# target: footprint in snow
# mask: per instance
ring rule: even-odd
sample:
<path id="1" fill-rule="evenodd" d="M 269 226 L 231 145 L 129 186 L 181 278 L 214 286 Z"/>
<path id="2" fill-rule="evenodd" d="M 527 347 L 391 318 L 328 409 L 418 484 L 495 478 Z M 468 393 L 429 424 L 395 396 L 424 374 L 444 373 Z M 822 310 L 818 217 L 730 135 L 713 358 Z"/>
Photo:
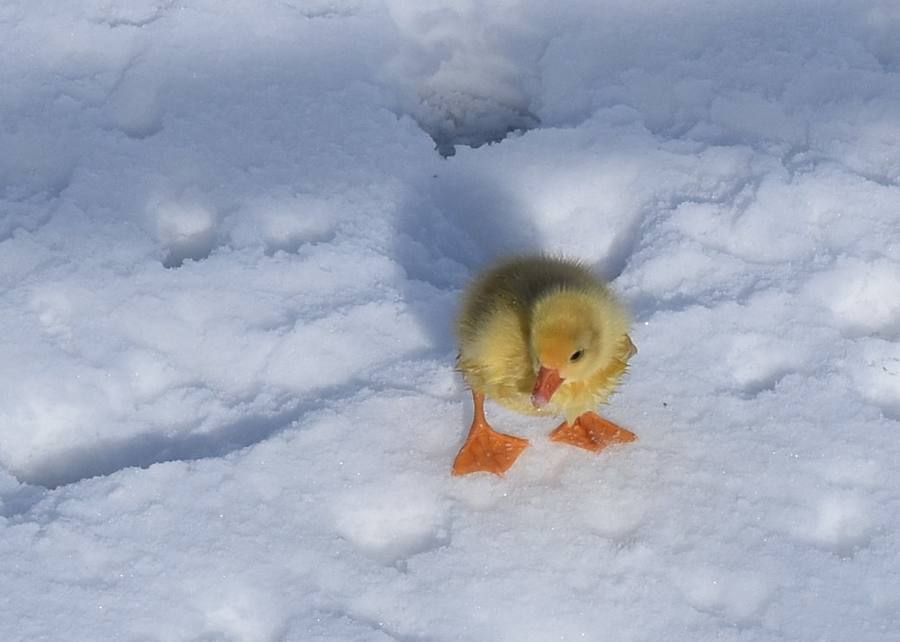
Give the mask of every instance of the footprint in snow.
<path id="1" fill-rule="evenodd" d="M 797 351 L 796 347 L 776 337 L 757 333 L 744 333 L 734 337 L 732 344 L 726 355 L 726 360 L 730 374 L 738 388 L 747 396 L 753 397 L 767 390 L 772 390 L 782 378 L 795 370 L 802 357 Z"/>
<path id="2" fill-rule="evenodd" d="M 747 623 L 757 618 L 767 602 L 771 593 L 771 589 L 763 574 L 747 571 L 737 571 L 707 566 L 699 566 L 684 571 L 673 581 L 683 592 L 685 600 L 697 610 L 713 614 L 736 623 Z"/>
<path id="3" fill-rule="evenodd" d="M 646 510 L 644 503 L 638 498 L 629 494 L 624 494 L 619 496 L 599 497 L 588 499 L 582 507 L 582 518 L 587 527 L 601 537 L 620 542 L 630 539 L 644 521 Z"/>
<path id="4" fill-rule="evenodd" d="M 346 210 L 346 204 L 302 194 L 264 197 L 250 201 L 239 211 L 229 232 L 231 242 L 238 247 L 262 244 L 267 255 L 273 255 L 277 252 L 296 253 L 305 245 L 330 241 L 335 237 L 341 210 Z"/>
<path id="5" fill-rule="evenodd" d="M 879 339 L 866 339 L 861 341 L 861 349 L 862 359 L 850 364 L 850 372 L 858 394 L 881 410 L 883 416 L 894 421 L 900 421 L 900 344 Z"/>
<path id="6" fill-rule="evenodd" d="M 852 555 L 856 549 L 867 546 L 871 538 L 874 525 L 869 502 L 857 493 L 848 492 L 831 494 L 821 498 L 800 512 L 799 519 L 793 530 L 794 535 L 804 542 L 809 542 L 843 557 Z"/>
<path id="7" fill-rule="evenodd" d="M 853 259 L 841 262 L 833 269 L 814 278 L 807 288 L 807 295 L 818 303 L 823 304 L 830 310 L 845 334 L 852 337 L 874 335 L 889 339 L 896 339 L 900 334 L 900 297 L 896 296 L 900 288 L 900 268 L 893 262 L 886 260 L 866 262 Z"/>
<path id="8" fill-rule="evenodd" d="M 131 74 L 126 77 L 110 97 L 106 107 L 108 115 L 112 124 L 130 138 L 143 139 L 151 136 L 157 133 L 162 129 L 163 111 L 158 91 L 153 80 Z"/>
<path id="9" fill-rule="evenodd" d="M 447 544 L 450 538 L 447 516 L 438 497 L 416 481 L 402 481 L 380 487 L 362 486 L 347 493 L 335 501 L 333 509 L 333 518 L 336 531 L 362 553 L 384 564 L 398 564 L 412 556 Z"/>

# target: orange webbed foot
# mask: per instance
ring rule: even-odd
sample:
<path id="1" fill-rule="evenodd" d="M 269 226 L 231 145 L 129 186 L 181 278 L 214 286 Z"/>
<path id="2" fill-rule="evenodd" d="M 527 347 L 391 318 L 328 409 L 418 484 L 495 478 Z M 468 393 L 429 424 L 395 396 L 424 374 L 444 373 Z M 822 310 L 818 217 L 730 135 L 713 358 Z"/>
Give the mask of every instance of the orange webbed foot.
<path id="1" fill-rule="evenodd" d="M 459 452 L 454 462 L 453 471 L 454 476 L 464 475 L 476 472 L 487 472 L 502 476 L 515 462 L 519 456 L 529 445 L 528 440 L 496 432 L 485 422 L 475 421 L 466 442 Z"/>
<path id="2" fill-rule="evenodd" d="M 555 429 L 551 434 L 551 440 L 566 443 L 594 452 L 598 452 L 613 444 L 631 442 L 637 439 L 635 434 L 601 417 L 592 411 L 581 415 L 571 425 L 565 422 Z"/>

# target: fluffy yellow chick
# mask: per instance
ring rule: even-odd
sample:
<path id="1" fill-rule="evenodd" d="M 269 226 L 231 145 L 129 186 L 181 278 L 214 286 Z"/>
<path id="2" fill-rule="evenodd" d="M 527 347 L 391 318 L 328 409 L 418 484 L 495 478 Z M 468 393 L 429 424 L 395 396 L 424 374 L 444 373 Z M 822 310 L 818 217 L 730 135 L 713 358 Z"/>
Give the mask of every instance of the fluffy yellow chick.
<path id="1" fill-rule="evenodd" d="M 565 421 L 552 433 L 551 438 L 597 452 L 612 443 L 634 441 L 636 435 L 600 417 L 592 410 L 605 401 L 618 383 L 636 349 L 628 336 L 629 320 L 624 307 L 601 281 L 578 262 L 543 256 L 511 258 L 492 267 L 476 279 L 467 290 L 456 328 L 460 347 L 459 367 L 473 393 L 475 414 L 469 434 L 453 465 L 455 476 L 481 471 L 504 474 L 528 445 L 527 440 L 495 432 L 484 418 L 484 397 L 488 397 L 519 413 L 565 416 Z"/>

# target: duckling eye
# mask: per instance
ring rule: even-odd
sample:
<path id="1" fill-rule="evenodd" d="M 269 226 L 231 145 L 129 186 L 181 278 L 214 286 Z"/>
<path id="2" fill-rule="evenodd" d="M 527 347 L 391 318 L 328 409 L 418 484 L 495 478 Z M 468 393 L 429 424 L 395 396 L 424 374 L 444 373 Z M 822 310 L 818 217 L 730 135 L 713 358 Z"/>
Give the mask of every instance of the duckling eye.
<path id="1" fill-rule="evenodd" d="M 570 356 L 570 362 L 574 362 L 578 361 L 582 357 L 584 353 L 584 349 L 579 349 Z"/>

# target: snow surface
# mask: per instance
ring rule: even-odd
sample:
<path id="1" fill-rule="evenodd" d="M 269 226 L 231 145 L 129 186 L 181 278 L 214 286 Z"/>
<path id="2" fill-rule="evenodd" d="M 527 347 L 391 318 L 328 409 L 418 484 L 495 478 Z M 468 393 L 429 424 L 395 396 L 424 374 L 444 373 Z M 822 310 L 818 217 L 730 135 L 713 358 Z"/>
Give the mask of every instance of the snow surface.
<path id="1" fill-rule="evenodd" d="M 0 544 L 0 640 L 900 640 L 900 37 L 900 10 L 894 0 L 495 2 L 311 0 L 9 0 L 0 5 Z M 535 248 L 583 258 L 608 278 L 633 308 L 638 356 L 606 413 L 638 434 L 640 441 L 596 456 L 547 441 L 553 423 L 487 408 L 495 426 L 534 442 L 507 477 L 450 478 L 449 467 L 470 420 L 469 398 L 455 370 L 451 322 L 465 280 L 498 254 Z"/>

